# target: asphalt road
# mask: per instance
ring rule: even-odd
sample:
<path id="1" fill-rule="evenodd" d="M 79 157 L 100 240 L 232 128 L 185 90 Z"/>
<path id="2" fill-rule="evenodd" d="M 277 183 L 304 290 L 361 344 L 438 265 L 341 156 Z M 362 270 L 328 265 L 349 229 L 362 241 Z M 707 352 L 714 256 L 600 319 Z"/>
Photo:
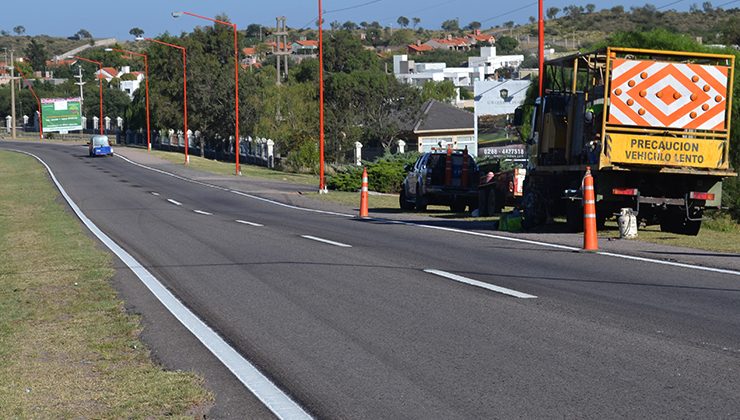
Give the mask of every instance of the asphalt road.
<path id="1" fill-rule="evenodd" d="M 322 418 L 536 418 L 569 417 L 736 418 L 740 412 L 740 276 L 652 263 L 428 228 L 386 220 L 360 220 L 339 215 L 304 211 L 193 183 L 140 168 L 118 158 L 89 158 L 82 146 L 1 143 L 0 146 L 32 151 L 47 162 L 71 197 L 94 223 L 149 269 L 176 296 L 312 415 Z M 218 397 L 213 417 L 267 417 L 271 414 L 170 317 L 123 268 L 115 281 L 130 308 L 144 314 L 145 338 L 164 365 L 201 371 Z M 456 275 L 537 297 L 520 298 L 451 280 Z M 242 191 L 264 190 L 257 180 L 242 181 Z M 438 275 L 424 270 L 439 270 L 451 275 Z"/>

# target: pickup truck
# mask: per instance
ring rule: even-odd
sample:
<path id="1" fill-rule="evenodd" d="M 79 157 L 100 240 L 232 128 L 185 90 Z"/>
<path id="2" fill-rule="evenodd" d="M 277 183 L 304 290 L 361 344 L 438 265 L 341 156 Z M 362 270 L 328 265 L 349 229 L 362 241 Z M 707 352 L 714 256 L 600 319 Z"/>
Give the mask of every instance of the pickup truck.
<path id="1" fill-rule="evenodd" d="M 422 154 L 413 165 L 405 167 L 407 174 L 400 188 L 399 203 L 401 209 L 410 210 L 425 211 L 428 205 L 446 205 L 454 212 L 463 212 L 467 206 L 471 212 L 478 207 L 478 189 L 479 170 L 474 157 L 468 154 L 466 150 L 458 151 L 449 150 L 436 150 Z"/>

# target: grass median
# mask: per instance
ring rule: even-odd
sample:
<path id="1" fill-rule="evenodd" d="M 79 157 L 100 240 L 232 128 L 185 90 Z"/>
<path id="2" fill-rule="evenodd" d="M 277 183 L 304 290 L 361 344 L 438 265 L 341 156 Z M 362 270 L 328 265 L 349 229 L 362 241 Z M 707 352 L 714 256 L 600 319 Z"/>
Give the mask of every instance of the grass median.
<path id="1" fill-rule="evenodd" d="M 114 273 L 111 256 L 97 247 L 72 214 L 65 210 L 58 193 L 51 183 L 43 167 L 32 158 L 15 153 L 0 151 L 0 244 L 0 418 L 126 418 L 191 417 L 206 414 L 214 399 L 205 388 L 202 379 L 193 373 L 165 371 L 151 361 L 148 350 L 138 338 L 141 328 L 138 318 L 126 313 L 110 282 Z"/>

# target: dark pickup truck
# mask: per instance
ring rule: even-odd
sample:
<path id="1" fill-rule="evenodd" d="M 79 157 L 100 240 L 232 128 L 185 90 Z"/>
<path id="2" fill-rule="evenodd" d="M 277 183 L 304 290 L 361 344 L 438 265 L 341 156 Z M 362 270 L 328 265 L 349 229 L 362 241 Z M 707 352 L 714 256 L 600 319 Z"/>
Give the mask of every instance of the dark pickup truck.
<path id="1" fill-rule="evenodd" d="M 410 210 L 425 211 L 428 205 L 448 205 L 453 212 L 463 212 L 467 206 L 471 212 L 478 207 L 478 190 L 479 170 L 474 158 L 468 154 L 467 150 L 455 151 L 449 149 L 424 153 L 417 160 L 414 165 L 406 168 L 407 174 L 400 188 L 399 203 L 401 209 Z"/>

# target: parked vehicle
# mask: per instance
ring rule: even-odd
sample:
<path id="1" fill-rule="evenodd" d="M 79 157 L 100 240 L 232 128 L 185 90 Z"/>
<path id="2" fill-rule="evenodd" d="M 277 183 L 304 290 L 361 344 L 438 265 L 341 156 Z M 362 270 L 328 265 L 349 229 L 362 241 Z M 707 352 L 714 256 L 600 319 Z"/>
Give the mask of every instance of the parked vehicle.
<path id="1" fill-rule="evenodd" d="M 485 173 L 481 172 L 478 190 L 479 204 L 479 216 L 491 216 L 502 211 L 505 206 L 516 207 L 520 207 L 523 194 L 523 186 L 526 175 L 526 169 L 522 168 L 512 168 L 512 169 L 493 172 L 491 171 Z"/>
<path id="2" fill-rule="evenodd" d="M 531 118 L 531 132 L 527 139 L 529 160 L 524 186 L 523 208 L 525 226 L 536 226 L 555 216 L 565 215 L 571 230 L 582 229 L 582 179 L 589 166 L 595 183 L 597 225 L 601 226 L 622 208 L 632 208 L 642 224 L 659 224 L 663 231 L 692 235 L 699 233 L 704 209 L 721 206 L 722 178 L 738 175 L 729 168 L 730 112 L 732 105 L 732 79 L 735 56 L 728 55 L 618 48 L 608 48 L 554 59 L 545 63 L 544 96 L 537 99 Z M 523 125 L 522 109 L 515 114 L 515 125 Z"/>
<path id="3" fill-rule="evenodd" d="M 428 205 L 445 205 L 455 212 L 463 212 L 467 206 L 471 211 L 478 207 L 477 189 L 479 174 L 478 167 L 473 156 L 467 154 L 467 149 L 460 151 L 448 150 L 436 150 L 422 154 L 413 165 L 406 168 L 407 174 L 400 188 L 399 203 L 401 209 L 410 210 L 425 211 Z"/>
<path id="4" fill-rule="evenodd" d="M 93 157 L 98 156 L 113 156 L 113 151 L 109 142 L 108 136 L 104 135 L 93 135 L 88 143 L 89 152 L 89 156 Z"/>

